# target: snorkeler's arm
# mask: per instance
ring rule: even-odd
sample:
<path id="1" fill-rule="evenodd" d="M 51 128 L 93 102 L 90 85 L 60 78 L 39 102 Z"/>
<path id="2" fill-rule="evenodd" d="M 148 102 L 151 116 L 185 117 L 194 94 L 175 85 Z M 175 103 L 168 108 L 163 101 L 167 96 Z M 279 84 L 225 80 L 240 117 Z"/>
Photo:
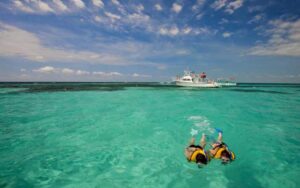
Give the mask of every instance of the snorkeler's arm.
<path id="1" fill-rule="evenodd" d="M 195 148 L 189 146 L 194 145 L 195 141 L 195 139 L 193 136 L 190 141 L 189 142 L 189 143 L 188 147 L 185 148 L 184 153 L 187 159 L 190 160 L 190 158 L 191 154 L 195 151 Z"/>
<path id="2" fill-rule="evenodd" d="M 219 132 L 218 135 L 218 142 L 221 143 L 222 143 L 222 132 Z"/>
<path id="3" fill-rule="evenodd" d="M 194 145 L 195 141 L 195 137 L 192 137 L 189 143 L 189 147 L 191 145 Z"/>
<path id="4" fill-rule="evenodd" d="M 203 132 L 202 137 L 200 141 L 200 146 L 203 148 L 205 148 L 206 142 L 206 136 Z"/>

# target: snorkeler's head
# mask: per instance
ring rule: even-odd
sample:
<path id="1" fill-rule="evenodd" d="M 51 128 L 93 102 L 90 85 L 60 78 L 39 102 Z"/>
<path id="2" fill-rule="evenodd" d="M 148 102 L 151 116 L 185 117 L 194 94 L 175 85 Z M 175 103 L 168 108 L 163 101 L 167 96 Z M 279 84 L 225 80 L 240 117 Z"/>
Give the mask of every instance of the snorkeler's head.
<path id="1" fill-rule="evenodd" d="M 205 155 L 199 153 L 196 157 L 196 163 L 199 165 L 206 165 L 207 164 L 207 160 L 205 156 Z"/>
<path id="2" fill-rule="evenodd" d="M 222 165 L 223 164 L 228 164 L 231 160 L 231 156 L 229 152 L 230 151 L 225 150 L 221 152 Z"/>

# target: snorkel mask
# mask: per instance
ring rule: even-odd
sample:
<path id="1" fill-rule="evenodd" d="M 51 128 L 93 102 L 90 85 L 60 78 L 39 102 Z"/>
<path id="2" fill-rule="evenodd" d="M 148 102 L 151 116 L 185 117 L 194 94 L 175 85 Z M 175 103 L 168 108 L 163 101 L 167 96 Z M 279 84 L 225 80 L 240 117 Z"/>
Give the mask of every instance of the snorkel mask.
<path id="1" fill-rule="evenodd" d="M 229 159 L 222 159 L 222 160 L 221 164 L 226 165 L 230 163 L 232 161 Z"/>
<path id="2" fill-rule="evenodd" d="M 235 154 L 233 152 L 229 152 L 230 156 L 229 154 L 229 158 L 225 157 L 221 157 L 222 162 L 220 162 L 224 165 L 228 164 L 234 160 L 235 160 Z"/>
<path id="3" fill-rule="evenodd" d="M 198 154 L 196 158 L 196 163 L 199 169 L 200 168 L 204 168 L 202 167 L 206 166 L 207 162 L 207 160 L 205 152 L 202 153 L 204 154 Z M 197 157 L 200 156 L 200 159 Z"/>

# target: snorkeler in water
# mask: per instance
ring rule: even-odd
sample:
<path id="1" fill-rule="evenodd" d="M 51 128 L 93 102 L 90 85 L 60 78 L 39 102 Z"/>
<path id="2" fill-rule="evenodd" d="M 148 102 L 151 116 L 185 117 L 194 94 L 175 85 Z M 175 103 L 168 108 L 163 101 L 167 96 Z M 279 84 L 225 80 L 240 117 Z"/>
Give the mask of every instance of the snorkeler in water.
<path id="1" fill-rule="evenodd" d="M 206 143 L 206 138 L 205 134 L 202 134 L 202 137 L 200 141 L 199 145 L 195 145 L 195 139 L 193 136 L 192 139 L 190 141 L 189 145 L 185 150 L 184 152 L 186 157 L 189 162 L 194 162 L 199 166 L 197 167 L 202 167 L 205 165 L 207 165 L 210 160 L 209 152 L 205 151 L 205 148 L 204 150 Z"/>
<path id="2" fill-rule="evenodd" d="M 218 140 L 212 144 L 211 143 L 212 148 L 213 149 L 209 150 L 211 157 L 216 159 L 220 159 L 222 160 L 222 164 L 227 164 L 232 161 L 235 160 L 235 154 L 231 151 L 229 150 L 227 145 L 222 141 L 223 131 L 217 128 L 216 127 L 216 131 L 218 132 Z"/>

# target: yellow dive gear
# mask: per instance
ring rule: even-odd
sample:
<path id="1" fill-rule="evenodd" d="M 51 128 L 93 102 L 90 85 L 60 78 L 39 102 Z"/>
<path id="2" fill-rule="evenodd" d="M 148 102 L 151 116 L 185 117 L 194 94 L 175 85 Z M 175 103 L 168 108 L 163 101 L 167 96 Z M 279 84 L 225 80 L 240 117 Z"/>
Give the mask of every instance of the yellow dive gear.
<path id="1" fill-rule="evenodd" d="M 213 157 L 219 159 L 221 158 L 221 153 L 225 150 L 227 150 L 229 153 L 231 157 L 230 156 L 230 160 L 235 160 L 235 154 L 232 152 L 228 150 L 226 146 L 221 146 L 223 147 L 219 148 Z"/>
<path id="2" fill-rule="evenodd" d="M 204 153 L 203 149 L 198 149 L 194 151 L 190 158 L 190 161 L 196 162 L 196 156 L 199 154 L 201 154 L 205 156 L 205 158 L 207 158 L 205 152 Z"/>
<path id="3" fill-rule="evenodd" d="M 225 150 L 227 149 L 224 147 L 220 148 L 219 148 L 216 153 L 215 152 L 214 158 L 220 159 L 221 157 L 221 153 Z"/>
<path id="4" fill-rule="evenodd" d="M 232 152 L 230 152 L 231 156 L 231 160 L 235 160 L 235 154 Z"/>

